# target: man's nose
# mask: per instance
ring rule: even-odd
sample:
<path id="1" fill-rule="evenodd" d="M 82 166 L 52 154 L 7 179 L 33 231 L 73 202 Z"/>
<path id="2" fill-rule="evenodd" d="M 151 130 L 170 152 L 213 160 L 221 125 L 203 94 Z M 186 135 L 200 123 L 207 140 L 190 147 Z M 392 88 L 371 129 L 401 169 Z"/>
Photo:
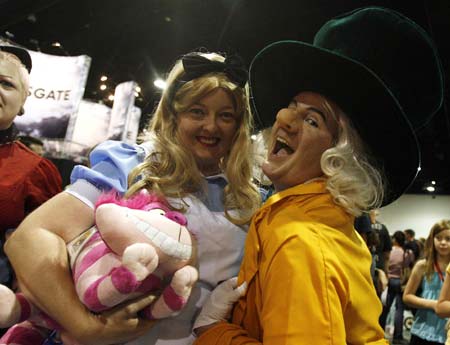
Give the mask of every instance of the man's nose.
<path id="1" fill-rule="evenodd" d="M 297 131 L 298 129 L 298 118 L 299 116 L 297 111 L 293 109 L 285 108 L 279 111 L 276 118 L 278 125 L 285 129 L 289 131 Z"/>

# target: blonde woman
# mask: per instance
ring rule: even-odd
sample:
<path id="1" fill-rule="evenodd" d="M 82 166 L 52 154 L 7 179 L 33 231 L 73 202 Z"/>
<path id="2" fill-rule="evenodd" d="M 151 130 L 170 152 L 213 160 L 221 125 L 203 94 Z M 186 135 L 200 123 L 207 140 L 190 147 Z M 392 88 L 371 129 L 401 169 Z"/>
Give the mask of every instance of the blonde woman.
<path id="1" fill-rule="evenodd" d="M 0 178 L 0 283 L 12 286 L 13 276 L 3 251 L 3 244 L 9 233 L 14 230 L 27 215 L 40 205 L 62 190 L 62 179 L 57 167 L 49 160 L 36 154 L 26 146 L 19 141 L 18 130 L 14 124 L 16 117 L 25 115 L 24 105 L 28 96 L 29 84 L 29 75 L 32 65 L 31 57 L 26 50 L 16 47 L 0 45 Z"/>
<path id="2" fill-rule="evenodd" d="M 240 60 L 235 57 L 226 58 L 217 54 L 192 53 L 184 56 L 175 64 L 167 79 L 168 85 L 149 125 L 149 137 L 141 146 L 108 141 L 98 146 L 91 154 L 91 168 L 77 166 L 72 173 L 72 186 L 45 204 L 23 222 L 17 232 L 9 241 L 6 248 L 26 293 L 33 297 L 37 305 L 63 326 L 70 335 L 85 344 L 114 344 L 143 336 L 131 344 L 186 344 L 190 341 L 193 318 L 208 294 L 219 282 L 237 274 L 242 255 L 247 223 L 260 202 L 259 193 L 251 181 L 250 136 L 252 121 L 248 103 L 247 73 Z M 190 228 L 198 236 L 198 268 L 200 277 L 186 308 L 176 317 L 154 323 L 138 318 L 137 311 L 152 301 L 151 296 L 124 308 L 100 315 L 90 314 L 78 301 L 70 278 L 66 250 L 66 243 L 70 253 L 76 253 L 76 243 L 93 224 L 93 205 L 102 191 L 113 189 L 130 196 L 144 188 L 165 196 L 173 208 L 184 212 Z M 15 255 L 19 247 L 27 255 Z"/>

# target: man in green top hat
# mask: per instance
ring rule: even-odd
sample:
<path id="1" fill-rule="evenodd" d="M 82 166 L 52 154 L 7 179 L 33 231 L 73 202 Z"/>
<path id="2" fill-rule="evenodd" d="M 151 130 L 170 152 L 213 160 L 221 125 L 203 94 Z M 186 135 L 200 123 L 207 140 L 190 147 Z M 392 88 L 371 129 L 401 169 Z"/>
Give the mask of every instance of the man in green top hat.
<path id="1" fill-rule="evenodd" d="M 244 258 L 236 285 L 247 284 L 247 291 L 241 295 L 242 288 L 233 290 L 233 284 L 228 282 L 214 290 L 194 325 L 194 331 L 198 336 L 196 344 L 285 344 L 387 344 L 378 320 L 382 307 L 374 289 L 370 273 L 371 257 L 366 245 L 353 227 L 354 216 L 394 201 L 407 189 L 417 174 L 420 164 L 420 152 L 414 129 L 424 125 L 442 104 L 443 85 L 440 63 L 433 44 L 424 30 L 408 18 L 392 10 L 378 7 L 365 7 L 330 20 L 318 31 L 312 44 L 298 41 L 274 42 L 257 54 L 250 67 L 250 83 L 253 102 L 262 128 L 273 125 L 267 160 L 261 168 L 274 184 L 276 191 L 254 216 L 248 233 Z M 226 322 L 226 316 L 234 301 L 239 301 L 234 307 L 231 322 Z M 397 341 L 402 341 L 399 333 Z"/>

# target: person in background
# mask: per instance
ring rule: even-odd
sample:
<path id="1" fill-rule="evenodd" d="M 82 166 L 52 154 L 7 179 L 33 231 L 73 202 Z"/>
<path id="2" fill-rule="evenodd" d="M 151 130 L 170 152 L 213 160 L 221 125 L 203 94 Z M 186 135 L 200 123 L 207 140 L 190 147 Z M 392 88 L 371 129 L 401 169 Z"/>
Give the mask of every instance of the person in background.
<path id="1" fill-rule="evenodd" d="M 388 286 L 386 304 L 380 317 L 380 325 L 385 328 L 388 315 L 392 305 L 395 302 L 394 330 L 393 339 L 393 344 L 403 344 L 406 342 L 403 338 L 403 322 L 404 304 L 402 298 L 402 286 L 406 279 L 404 276 L 404 268 L 409 267 L 410 263 L 413 259 L 413 254 L 409 255 L 405 254 L 404 246 L 405 242 L 405 234 L 401 231 L 396 231 L 393 235 L 393 246 L 388 263 Z"/>
<path id="2" fill-rule="evenodd" d="M 370 252 L 372 256 L 372 262 L 370 272 L 371 270 L 371 275 L 376 287 L 375 281 L 376 277 L 376 257 L 375 253 L 376 247 L 378 243 L 377 241 L 377 237 L 374 232 L 371 226 L 371 221 L 369 216 L 367 213 L 363 213 L 363 214 L 355 218 L 354 224 L 355 230 L 359 233 L 366 243 Z"/>
<path id="3" fill-rule="evenodd" d="M 371 220 L 369 214 L 363 213 L 362 215 L 355 218 L 355 222 L 354 224 L 355 228 L 361 235 L 368 247 L 372 257 L 371 271 L 371 275 L 373 280 L 374 286 L 378 296 L 380 297 L 382 293 L 387 287 L 388 280 L 386 275 L 383 270 L 376 267 L 376 258 L 377 260 L 376 249 L 379 244 L 379 239 L 376 233 L 372 227 Z"/>
<path id="4" fill-rule="evenodd" d="M 427 35 L 411 20 L 392 10 L 376 7 L 366 7 L 334 18 L 321 27 L 312 44 L 298 41 L 283 41 L 272 43 L 257 54 L 250 67 L 250 83 L 254 107 L 266 126 L 273 125 L 267 159 L 263 166 L 264 173 L 273 183 L 276 191 L 253 217 L 246 242 L 244 258 L 236 284 L 223 283 L 211 295 L 193 326 L 198 337 L 194 345 L 290 344 L 388 344 L 377 320 L 382 306 L 375 292 L 370 274 L 371 256 L 366 244 L 354 228 L 354 217 L 367 210 L 389 204 L 401 195 L 415 178 L 419 164 L 419 152 L 413 129 L 407 119 L 432 115 L 441 105 L 442 85 L 439 64 Z M 408 58 L 408 70 L 398 74 L 393 72 L 404 65 Z M 231 321 L 227 322 L 227 315 L 236 300 Z M 424 92 L 416 93 L 417 82 L 428 87 L 419 87 Z M 421 75 L 410 73 L 416 66 Z M 428 86 L 440 92 L 429 92 Z M 423 56 L 415 55 L 418 48 Z M 378 140 L 381 132 L 384 140 Z"/>
<path id="5" fill-rule="evenodd" d="M 90 154 L 90 167 L 76 166 L 72 174 L 72 184 L 64 191 L 43 205 L 25 220 L 7 243 L 6 250 L 28 297 L 62 326 L 70 336 L 85 344 L 117 344 L 139 337 L 127 344 L 189 344 L 192 340 L 191 330 L 194 318 L 209 293 L 219 282 L 236 275 L 239 269 L 249 220 L 260 205 L 260 193 L 252 182 L 251 133 L 253 122 L 248 103 L 247 70 L 237 56 L 226 57 L 213 53 L 191 53 L 180 58 L 173 67 L 167 79 L 168 86 L 165 90 L 149 125 L 150 136 L 140 146 L 114 141 L 108 141 L 97 146 Z M 77 243 L 86 236 L 86 232 L 94 223 L 93 207 L 101 192 L 111 188 L 128 197 L 145 188 L 165 197 L 173 208 L 183 212 L 191 229 L 198 237 L 198 259 L 199 281 L 193 290 L 187 305 L 176 317 L 155 322 L 142 319 L 136 313 L 152 301 L 152 296 L 145 297 L 133 304 L 98 315 L 91 314 L 78 300 L 70 274 L 67 253 L 76 253 Z M 16 255 L 19 248 L 27 255 Z"/>
<path id="6" fill-rule="evenodd" d="M 429 233 L 425 246 L 426 257 L 417 261 L 410 276 L 403 293 L 403 299 L 404 303 L 416 309 L 414 320 L 411 330 L 411 336 L 410 345 L 425 345 L 444 344 L 447 336 L 445 328 L 447 319 L 439 318 L 435 311 L 444 281 L 446 269 L 450 262 L 450 220 L 442 220 L 433 225 Z M 416 295 L 420 287 L 421 289 L 420 295 Z"/>
<path id="7" fill-rule="evenodd" d="M 29 74 L 32 65 L 31 58 L 26 50 L 10 46 L 0 46 L 0 177 L 0 239 L 3 244 L 8 233 L 17 227 L 24 217 L 44 202 L 61 191 L 61 177 L 56 167 L 48 160 L 39 156 L 20 142 L 18 136 L 18 131 L 14 123 L 15 117 L 24 115 L 24 104 L 28 95 L 29 85 Z M 7 283 L 4 276 L 0 282 L 4 284 Z M 7 280 L 12 279 L 9 274 Z M 2 256 L 4 259 L 3 251 L 1 249 Z M 6 270 L 2 270 L 3 275 Z"/>
<path id="8" fill-rule="evenodd" d="M 388 264 L 390 253 L 392 249 L 392 244 L 391 237 L 385 225 L 377 221 L 377 217 L 379 214 L 379 210 L 371 210 L 369 214 L 370 214 L 371 224 L 372 222 L 372 228 L 378 238 L 378 244 L 376 248 L 376 268 L 380 269 L 384 271 L 387 276 L 388 273 Z"/>
<path id="9" fill-rule="evenodd" d="M 420 255 L 419 259 L 424 258 L 425 256 L 425 245 L 426 239 L 423 237 L 419 237 L 418 241 L 417 239 L 417 243 L 419 246 L 419 251 Z"/>
<path id="10" fill-rule="evenodd" d="M 420 251 L 420 247 L 417 240 L 415 238 L 415 231 L 411 229 L 408 229 L 404 230 L 406 240 L 405 243 L 405 249 L 409 249 L 413 252 L 414 256 L 414 260 L 412 264 L 414 265 L 415 262 L 419 259 L 421 255 Z"/>
<path id="11" fill-rule="evenodd" d="M 29 75 L 32 65 L 31 58 L 27 51 L 20 48 L 9 46 L 0 46 L 0 284 L 6 285 L 11 288 L 15 288 L 13 272 L 4 253 L 3 248 L 6 239 L 25 217 L 40 205 L 62 190 L 62 184 L 61 177 L 56 167 L 48 160 L 39 156 L 29 149 L 18 140 L 18 131 L 13 122 L 16 117 L 24 115 L 24 104 L 28 95 L 29 85 Z"/>

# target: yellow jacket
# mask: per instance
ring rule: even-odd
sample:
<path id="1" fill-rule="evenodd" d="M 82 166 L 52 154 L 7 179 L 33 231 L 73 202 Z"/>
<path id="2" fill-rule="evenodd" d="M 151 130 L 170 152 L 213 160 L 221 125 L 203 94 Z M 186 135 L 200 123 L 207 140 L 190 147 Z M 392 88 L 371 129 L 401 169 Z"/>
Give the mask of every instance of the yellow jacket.
<path id="1" fill-rule="evenodd" d="M 296 186 L 271 196 L 254 217 L 247 238 L 244 257 L 239 276 L 239 284 L 246 280 L 248 284 L 247 294 L 236 304 L 231 323 L 221 322 L 201 335 L 194 344 L 222 345 L 259 344 L 273 345 L 372 344 L 388 344 L 378 323 L 378 318 L 381 312 L 381 304 L 375 292 L 370 274 L 371 257 L 365 243 L 353 227 L 354 218 L 334 203 L 322 180 Z"/>

